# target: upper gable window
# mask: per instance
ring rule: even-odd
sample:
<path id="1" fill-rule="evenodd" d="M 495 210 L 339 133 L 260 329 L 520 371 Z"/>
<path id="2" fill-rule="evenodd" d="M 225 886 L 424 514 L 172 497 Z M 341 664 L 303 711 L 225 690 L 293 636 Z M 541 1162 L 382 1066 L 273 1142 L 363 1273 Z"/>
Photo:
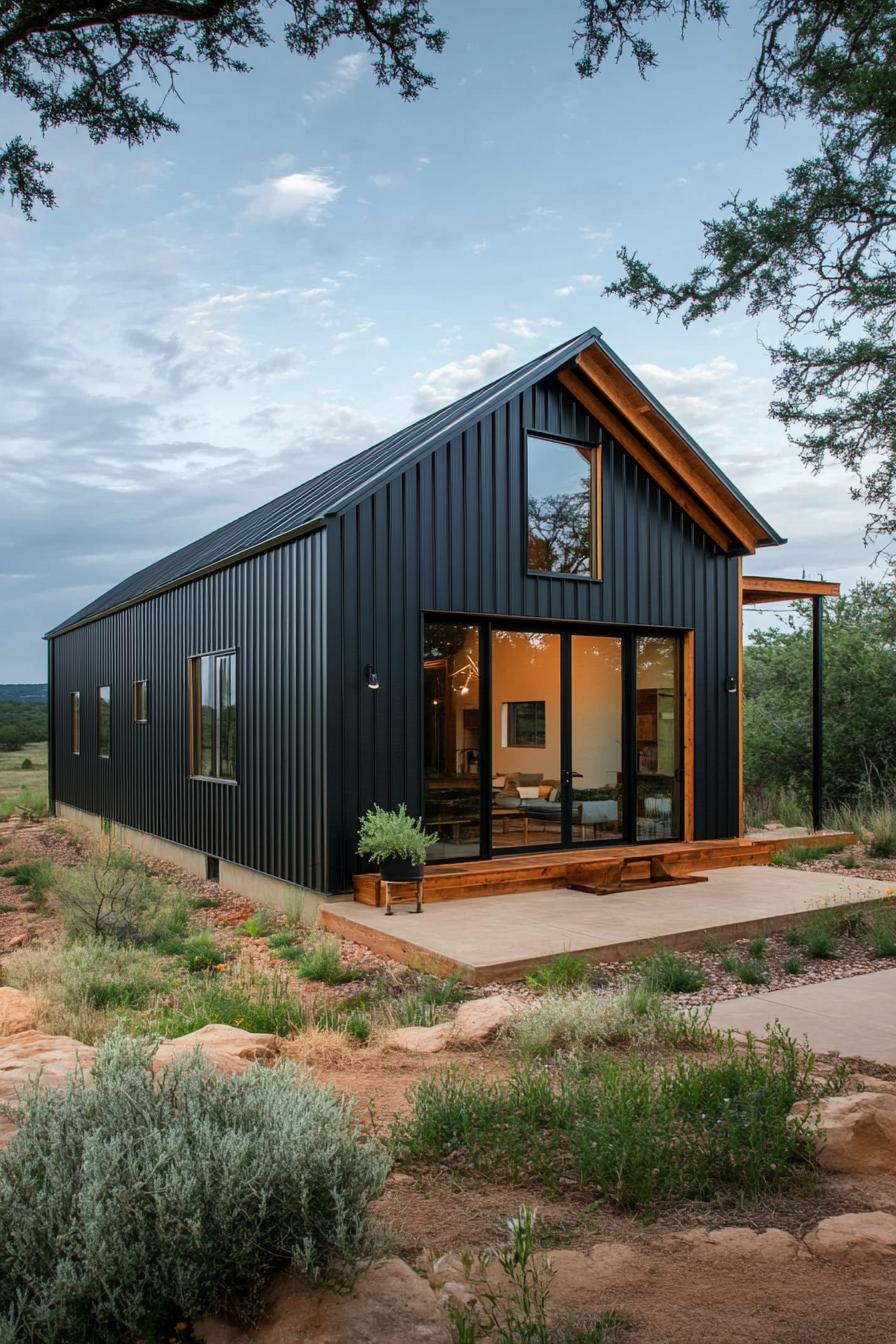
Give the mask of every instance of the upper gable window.
<path id="1" fill-rule="evenodd" d="M 550 574 L 566 574 L 597 578 L 600 574 L 599 538 L 599 491 L 600 447 L 566 442 L 529 433 L 526 441 L 527 465 L 527 567 L 529 571 Z"/>

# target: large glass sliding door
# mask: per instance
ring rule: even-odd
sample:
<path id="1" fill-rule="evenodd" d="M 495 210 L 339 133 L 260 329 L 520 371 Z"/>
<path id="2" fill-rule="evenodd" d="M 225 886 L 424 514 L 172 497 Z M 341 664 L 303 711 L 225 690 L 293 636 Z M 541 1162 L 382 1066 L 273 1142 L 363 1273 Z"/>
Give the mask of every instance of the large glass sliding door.
<path id="1" fill-rule="evenodd" d="M 490 622 L 432 620 L 425 623 L 423 672 L 424 820 L 439 837 L 429 861 L 479 857 L 519 849 L 542 849 L 682 838 L 681 642 L 678 636 L 506 628 Z"/>
<path id="2" fill-rule="evenodd" d="M 681 737 L 680 641 L 677 637 L 659 636 L 638 636 L 635 641 L 636 671 L 636 839 L 645 841 L 678 838 L 681 834 L 682 792 Z"/>
<path id="3" fill-rule="evenodd" d="M 528 846 L 549 847 L 564 844 L 562 762 L 563 699 L 561 681 L 561 635 L 547 632 L 493 629 L 491 633 L 491 734 L 492 795 L 491 814 L 492 851 Z"/>
<path id="4" fill-rule="evenodd" d="M 478 625 L 427 621 L 425 625 L 423 671 L 424 819 L 427 829 L 438 833 L 438 843 L 429 850 L 429 862 L 437 862 L 456 857 L 478 857 L 481 849 L 480 726 L 480 633 Z"/>
<path id="5" fill-rule="evenodd" d="M 623 643 L 620 637 L 574 635 L 570 635 L 571 649 L 571 752 L 572 772 L 570 788 L 572 842 L 589 844 L 624 839 Z"/>

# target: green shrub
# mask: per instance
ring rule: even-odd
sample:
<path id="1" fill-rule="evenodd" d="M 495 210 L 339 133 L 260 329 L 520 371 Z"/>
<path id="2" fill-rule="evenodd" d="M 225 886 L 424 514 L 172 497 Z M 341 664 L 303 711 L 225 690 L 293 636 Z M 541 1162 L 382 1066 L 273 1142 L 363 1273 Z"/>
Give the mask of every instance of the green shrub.
<path id="1" fill-rule="evenodd" d="M 775 866 L 790 868 L 796 868 L 801 861 L 796 855 L 793 849 L 783 849 L 775 852 L 772 856 L 771 863 Z"/>
<path id="2" fill-rule="evenodd" d="M 793 927 L 785 931 L 783 937 L 785 942 L 792 947 L 801 947 L 803 938 L 802 930 L 798 927 Z"/>
<path id="3" fill-rule="evenodd" d="M 35 769 L 33 763 L 30 757 L 24 757 L 20 765 L 20 770 L 27 771 Z"/>
<path id="4" fill-rule="evenodd" d="M 791 956 L 785 959 L 783 963 L 783 969 L 786 974 L 791 975 L 797 975 L 801 974 L 803 968 L 802 963 L 798 957 Z"/>
<path id="5" fill-rule="evenodd" d="M 403 994 L 398 998 L 386 1001 L 379 1005 L 376 1017 L 380 1025 L 390 1028 L 410 1026 L 429 1026 L 436 1025 L 446 1020 L 445 1006 L 426 1001 L 414 994 Z"/>
<path id="6" fill-rule="evenodd" d="M 303 1029 L 307 1024 L 307 1015 L 292 993 L 286 978 L 256 973 L 233 977 L 226 973 L 208 972 L 179 987 L 177 993 L 157 1002 L 141 1021 L 142 1030 L 173 1038 L 187 1034 L 213 1023 L 239 1027 L 252 1032 L 265 1032 L 287 1037 Z"/>
<path id="7" fill-rule="evenodd" d="M 251 1310 L 272 1270 L 292 1263 L 314 1273 L 338 1262 L 354 1262 L 369 1247 L 368 1206 L 383 1188 L 389 1161 L 373 1144 L 363 1141 L 346 1103 L 286 1065 L 268 1070 L 254 1066 L 241 1076 L 221 1076 L 198 1056 L 175 1062 L 154 1079 L 148 1045 L 115 1037 L 100 1048 L 90 1088 L 76 1075 L 66 1092 L 32 1086 L 24 1091 L 19 1131 L 0 1158 L 0 1312 L 16 1339 L 71 1344 L 120 1344 L 124 1339 L 167 1339 L 176 1321 L 193 1319 L 242 1300 Z"/>
<path id="8" fill-rule="evenodd" d="M 540 998 L 532 1010 L 515 1012 L 504 1028 L 504 1037 L 524 1055 L 547 1059 L 560 1052 L 579 1053 L 612 1047 L 641 1048 L 650 1044 L 696 1045 L 702 1043 L 705 1032 L 706 1013 L 679 1014 L 659 995 L 634 985 L 620 995 L 600 996 L 587 989 L 565 993 L 549 992 Z"/>
<path id="9" fill-rule="evenodd" d="M 829 927 L 829 922 L 822 917 L 818 917 L 806 923 L 801 930 L 800 944 L 808 957 L 813 959 L 826 960 L 834 959 L 838 956 L 836 941 Z"/>
<path id="10" fill-rule="evenodd" d="M 875 957 L 896 957 L 896 910 L 890 907 L 878 909 L 870 918 L 867 926 L 868 938 Z"/>
<path id="11" fill-rule="evenodd" d="M 679 953 L 669 949 L 661 949 L 636 963 L 636 969 L 645 988 L 652 993 L 690 993 L 699 990 L 705 983 L 705 977 L 697 966 Z"/>
<path id="12" fill-rule="evenodd" d="M 273 920 L 271 912 L 265 907 L 261 907 L 241 924 L 239 931 L 247 937 L 258 938 L 266 937 L 270 931 Z"/>
<path id="13" fill-rule="evenodd" d="M 362 1043 L 367 1041 L 371 1035 L 372 1025 L 370 1018 L 364 1013 L 353 1011 L 343 1016 L 339 1028 L 352 1038 Z"/>
<path id="14" fill-rule="evenodd" d="M 207 932 L 197 934 L 179 943 L 175 954 L 182 960 L 189 972 L 207 972 L 227 962 L 229 954 L 217 944 L 213 935 Z"/>
<path id="15" fill-rule="evenodd" d="M 709 1199 L 727 1190 L 746 1198 L 778 1189 L 794 1169 L 810 1163 L 814 1150 L 814 1123 L 809 1116 L 795 1123 L 788 1118 L 793 1103 L 842 1088 L 841 1074 L 822 1086 L 812 1081 L 813 1056 L 800 1050 L 786 1033 L 776 1027 L 760 1052 L 752 1039 L 743 1047 L 729 1038 L 717 1038 L 714 1057 L 707 1061 L 683 1058 L 659 1070 L 652 1060 L 636 1056 L 619 1063 L 607 1056 L 568 1062 L 553 1075 L 543 1067 L 519 1066 L 506 1081 L 489 1081 L 448 1070 L 424 1077 L 414 1089 L 412 1114 L 395 1122 L 394 1137 L 399 1157 L 418 1163 L 429 1160 L 441 1162 L 450 1154 L 455 1168 L 536 1180 L 550 1189 L 574 1179 L 590 1197 L 601 1197 L 623 1207 L 649 1208 L 671 1199 Z"/>
<path id="16" fill-rule="evenodd" d="M 278 931 L 269 935 L 268 940 L 268 947 L 273 950 L 278 951 L 284 949 L 293 947 L 299 940 L 299 936 L 295 930 L 289 929 Z"/>
<path id="17" fill-rule="evenodd" d="M 48 815 L 48 797 L 46 791 L 31 789 L 23 787 L 18 794 L 4 799 L 0 799 L 0 820 L 7 820 L 17 812 L 21 812 L 23 816 L 44 817 Z"/>
<path id="18" fill-rule="evenodd" d="M 146 867 L 126 852 L 114 849 L 111 844 L 100 854 L 91 855 L 81 867 L 59 868 L 56 884 L 56 898 L 64 928 L 73 936 L 103 936 L 122 942 L 138 942 L 147 923 L 157 912 L 161 899 L 160 889 L 151 879 Z"/>
<path id="19" fill-rule="evenodd" d="M 342 963 L 339 943 L 335 939 L 325 936 L 318 938 L 299 952 L 294 959 L 296 972 L 303 979 L 320 982 L 330 985 L 336 985 L 349 982 L 359 977 L 359 973 Z M 292 949 L 284 949 L 286 953 Z"/>
<path id="20" fill-rule="evenodd" d="M 587 980 L 589 967 L 586 959 L 564 951 L 549 962 L 535 968 L 524 977 L 529 988 L 547 990 L 570 989 L 580 986 Z"/>
<path id="21" fill-rule="evenodd" d="M 35 948 L 24 948 L 7 957 L 4 969 L 7 983 L 35 995 L 40 1005 L 40 1027 L 51 1034 L 64 1034 L 91 1045 L 103 1038 L 125 1014 L 145 1006 L 159 995 L 172 990 L 175 981 L 151 950 L 94 938 Z"/>
<path id="22" fill-rule="evenodd" d="M 45 906 L 47 895 L 54 884 L 57 875 L 51 862 L 47 857 L 23 862 L 19 862 L 0 868 L 0 875 L 12 879 L 15 884 L 27 888 L 30 898 L 39 909 Z"/>
<path id="23" fill-rule="evenodd" d="M 766 945 L 766 937 L 758 937 L 751 940 L 748 945 L 747 953 L 749 958 L 755 961 L 761 961 L 765 959 Z"/>
<path id="24" fill-rule="evenodd" d="M 850 852 L 843 855 L 839 861 L 840 865 L 845 869 L 851 870 L 860 867 L 859 862 L 854 853 Z"/>
<path id="25" fill-rule="evenodd" d="M 768 976 L 762 963 L 754 959 L 742 959 L 735 957 L 725 957 L 722 962 L 723 969 L 728 973 L 733 975 L 743 983 L 756 986 L 767 982 Z"/>
<path id="26" fill-rule="evenodd" d="M 896 857 L 896 802 L 887 801 L 870 810 L 864 819 L 871 835 L 866 837 L 866 842 L 869 853 L 874 857 L 885 858 Z"/>
<path id="27" fill-rule="evenodd" d="M 357 853 L 377 864 L 392 859 L 406 860 L 416 866 L 424 864 L 428 848 L 437 842 L 438 834 L 426 832 L 422 819 L 410 817 L 403 802 L 397 810 L 387 811 L 375 804 L 360 820 Z"/>
<path id="28" fill-rule="evenodd" d="M 437 1005 L 450 1005 L 465 1001 L 469 996 L 465 988 L 460 984 L 458 976 L 453 976 L 443 980 L 425 973 L 417 996 L 421 1002 Z"/>
<path id="29" fill-rule="evenodd" d="M 786 785 L 775 788 L 757 789 L 746 789 L 744 798 L 746 826 L 750 828 L 761 828 L 771 821 L 777 821 L 787 827 L 803 827 L 810 828 L 812 823 L 811 812 L 806 796 L 791 785 Z"/>

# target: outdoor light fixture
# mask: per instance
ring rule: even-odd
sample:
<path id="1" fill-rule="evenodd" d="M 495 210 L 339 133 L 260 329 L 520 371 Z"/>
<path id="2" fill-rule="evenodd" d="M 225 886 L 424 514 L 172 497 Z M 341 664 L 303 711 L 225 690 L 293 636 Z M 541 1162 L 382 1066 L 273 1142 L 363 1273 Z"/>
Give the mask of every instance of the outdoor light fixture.
<path id="1" fill-rule="evenodd" d="M 728 693 L 736 693 L 738 688 L 737 679 L 734 675 L 729 675 L 726 679 L 726 689 Z"/>
<path id="2" fill-rule="evenodd" d="M 367 664 L 364 669 L 364 673 L 368 688 L 375 691 L 380 688 L 379 680 L 375 669 L 371 664 Z"/>

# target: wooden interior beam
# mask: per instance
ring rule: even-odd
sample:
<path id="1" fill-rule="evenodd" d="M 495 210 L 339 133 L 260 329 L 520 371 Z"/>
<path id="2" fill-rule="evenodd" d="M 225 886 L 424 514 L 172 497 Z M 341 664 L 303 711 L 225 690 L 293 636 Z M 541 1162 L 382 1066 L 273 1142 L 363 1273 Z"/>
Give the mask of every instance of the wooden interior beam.
<path id="1" fill-rule="evenodd" d="M 840 596 L 840 583 L 799 579 L 759 577 L 750 575 L 741 575 L 741 595 L 743 604 L 753 604 L 763 602 L 797 600 L 819 596 Z"/>
<path id="2" fill-rule="evenodd" d="M 637 392 L 613 363 L 593 346 L 577 357 L 576 363 L 601 394 L 635 427 L 662 461 L 719 520 L 734 538 L 752 554 L 765 535 L 746 510 L 723 488 L 711 469 L 675 432 L 665 419 Z"/>
<path id="3" fill-rule="evenodd" d="M 657 483 L 716 543 L 726 553 L 732 548 L 731 536 L 682 483 L 656 457 L 622 418 L 600 401 L 590 386 L 570 369 L 561 368 L 557 375 L 559 381 L 638 463 Z"/>

